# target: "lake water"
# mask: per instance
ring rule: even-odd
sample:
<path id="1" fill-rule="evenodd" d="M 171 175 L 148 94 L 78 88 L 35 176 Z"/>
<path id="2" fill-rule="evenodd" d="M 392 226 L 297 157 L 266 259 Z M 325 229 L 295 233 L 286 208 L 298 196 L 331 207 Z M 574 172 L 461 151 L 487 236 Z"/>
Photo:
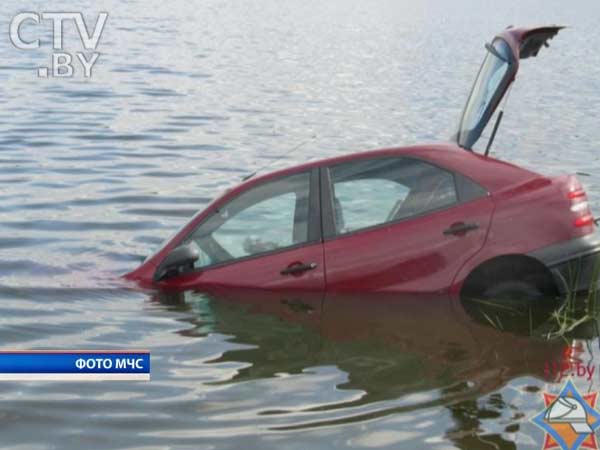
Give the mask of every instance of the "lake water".
<path id="1" fill-rule="evenodd" d="M 496 156 L 547 174 L 580 172 L 595 212 L 600 212 L 598 105 L 600 101 L 600 2 L 589 0 L 566 3 L 554 0 L 512 2 L 335 0 L 329 1 L 140 1 L 63 2 L 6 0 L 0 18 L 0 102 L 0 349 L 147 348 L 153 352 L 151 383 L 0 383 L 0 447 L 19 449 L 127 448 L 132 449 L 295 449 L 364 448 L 450 449 L 541 448 L 544 434 L 528 420 L 544 407 L 541 391 L 556 391 L 561 384 L 544 372 L 547 362 L 559 360 L 566 346 L 573 346 L 581 360 L 598 365 L 598 340 L 592 331 L 564 341 L 547 341 L 491 326 L 455 299 L 313 298 L 310 308 L 293 308 L 296 299 L 272 299 L 241 295 L 213 299 L 201 294 L 170 296 L 130 289 L 118 280 L 220 192 L 251 171 L 372 148 L 449 139 L 484 54 L 483 44 L 507 25 L 556 24 L 568 25 L 535 60 L 524 61 L 494 147 Z M 11 46 L 7 32 L 11 18 L 20 11 L 82 11 L 91 25 L 100 10 L 110 14 L 98 48 L 100 55 L 91 78 L 41 79 L 36 73 L 51 60 L 50 22 L 23 25 L 26 39 L 41 37 L 41 48 L 24 52 Z M 600 373 L 575 380 L 583 392 L 600 390 Z M 65 23 L 65 49 L 79 52 L 81 45 L 71 24 Z"/>

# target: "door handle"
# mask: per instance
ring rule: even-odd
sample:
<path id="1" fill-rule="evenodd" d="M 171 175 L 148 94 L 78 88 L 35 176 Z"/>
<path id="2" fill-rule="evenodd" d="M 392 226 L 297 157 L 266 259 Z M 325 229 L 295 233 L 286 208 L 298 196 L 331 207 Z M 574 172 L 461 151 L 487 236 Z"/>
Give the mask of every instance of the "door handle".
<path id="1" fill-rule="evenodd" d="M 443 235 L 453 235 L 462 236 L 471 231 L 478 229 L 479 225 L 476 223 L 466 223 L 460 222 L 451 225 L 450 227 L 443 231 Z"/>
<path id="2" fill-rule="evenodd" d="M 283 275 L 299 274 L 300 273 L 315 269 L 318 265 L 315 263 L 301 264 L 303 263 L 294 263 L 286 268 L 286 269 L 281 270 L 280 274 Z"/>

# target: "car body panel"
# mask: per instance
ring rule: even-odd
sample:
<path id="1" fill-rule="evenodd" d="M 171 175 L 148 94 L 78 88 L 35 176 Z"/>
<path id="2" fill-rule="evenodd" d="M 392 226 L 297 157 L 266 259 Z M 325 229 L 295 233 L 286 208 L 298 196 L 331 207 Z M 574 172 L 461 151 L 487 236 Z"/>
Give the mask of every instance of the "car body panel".
<path id="1" fill-rule="evenodd" d="M 598 276 L 600 272 L 600 232 L 596 229 L 593 233 L 540 248 L 527 255 L 540 261 L 551 270 L 555 283 L 561 294 L 576 293 L 600 287 Z"/>
<path id="2" fill-rule="evenodd" d="M 165 289 L 176 289 L 180 290 L 193 289 L 208 289 L 220 286 L 227 286 L 241 288 L 249 288 L 258 287 L 270 290 L 292 289 L 297 290 L 322 291 L 325 286 L 325 271 L 322 244 L 319 242 L 286 249 L 270 254 L 234 261 L 218 266 L 192 272 L 158 282 L 158 286 Z M 282 275 L 281 271 L 294 264 L 315 264 L 315 269 L 297 274 Z"/>
<path id="3" fill-rule="evenodd" d="M 421 216 L 334 238 L 324 242 L 325 261 L 327 272 L 327 291 L 397 292 L 412 293 L 437 293 L 446 292 L 461 264 L 481 249 L 485 242 L 493 209 L 493 202 L 486 196 L 467 203 L 455 205 L 446 209 Z M 444 230 L 458 223 L 476 223 L 478 228 L 460 236 L 444 234 Z"/>
<path id="4" fill-rule="evenodd" d="M 487 241 L 484 248 L 461 268 L 452 284 L 451 292 L 455 294 L 459 293 L 463 283 L 474 269 L 487 261 L 503 256 L 514 255 L 529 255 L 551 269 L 547 261 L 537 258 L 543 249 L 589 235 L 597 230 L 594 224 L 575 228 L 565 187 L 565 177 L 550 178 L 539 176 L 524 183 L 498 191 L 492 198 L 496 205 Z M 600 244 L 587 252 L 590 253 L 600 251 Z M 559 290 L 563 291 L 561 283 L 557 283 Z"/>
<path id="5" fill-rule="evenodd" d="M 465 176 L 484 187 L 490 194 L 489 201 L 459 206 L 471 210 L 472 214 L 487 214 L 492 201 L 494 210 L 487 240 L 484 246 L 453 262 L 455 272 L 446 285 L 452 294 L 457 294 L 469 273 L 485 261 L 501 255 L 526 254 L 556 243 L 591 233 L 596 227 L 573 228 L 566 210 L 564 179 L 546 177 L 503 161 L 466 151 L 453 144 L 430 144 L 370 151 L 312 162 L 250 179 L 223 194 L 193 218 L 175 237 L 137 269 L 127 274 L 127 278 L 149 287 L 154 285 L 151 280 L 158 263 L 210 214 L 239 194 L 261 183 L 280 177 L 319 167 L 362 159 L 387 156 L 409 156 L 421 159 Z M 442 218 L 446 225 L 453 212 L 443 211 L 402 223 L 386 225 L 380 229 L 360 231 L 360 236 L 348 236 L 325 242 L 330 257 L 320 260 L 318 243 L 306 253 L 299 249 L 292 254 L 269 255 L 231 263 L 217 268 L 206 270 L 204 274 L 186 275 L 179 283 L 169 282 L 165 287 L 185 289 L 220 284 L 261 287 L 272 289 L 287 288 L 290 280 L 277 280 L 277 271 L 295 259 L 309 259 L 322 262 L 319 269 L 308 277 L 293 279 L 291 286 L 322 290 L 321 282 L 311 277 L 322 278 L 335 290 L 358 289 L 407 292 L 435 292 L 441 290 L 452 268 L 434 270 L 436 278 L 431 280 L 413 272 L 413 280 L 391 282 L 389 270 L 415 258 L 419 261 L 448 261 L 448 256 L 457 250 L 450 247 L 445 249 L 451 251 L 443 256 L 434 250 L 420 257 L 414 253 L 395 263 L 378 256 L 369 237 L 393 233 L 394 229 L 419 231 L 415 238 L 423 247 L 427 241 L 418 236 L 424 231 L 415 223 L 438 228 L 437 234 L 432 230 L 426 232 L 439 238 L 442 225 L 434 225 L 432 219 Z M 370 258 L 361 260 L 376 267 L 364 266 L 371 279 L 355 267 L 355 281 L 348 280 L 350 269 L 344 269 L 341 257 L 351 261 L 367 249 Z M 267 256 L 277 258 L 269 268 L 271 278 L 265 279 L 267 272 L 248 272 L 254 265 L 263 266 Z M 377 243 L 376 247 L 386 256 L 387 245 Z M 247 272 L 255 279 L 238 280 Z M 460 217 L 466 210 L 455 211 Z M 319 273 L 327 265 L 325 274 Z"/>
<path id="6" fill-rule="evenodd" d="M 410 292 L 437 292 L 452 285 L 455 289 L 474 267 L 494 255 L 514 252 L 525 253 L 555 242 L 565 237 L 564 227 L 558 226 L 558 234 L 541 219 L 535 225 L 537 232 L 527 239 L 520 238 L 525 227 L 514 218 L 521 216 L 531 216 L 529 201 L 540 201 L 540 189 L 550 183 L 548 178 L 505 162 L 464 150 L 453 144 L 430 144 L 409 147 L 381 149 L 317 161 L 263 175 L 246 181 L 223 194 L 198 214 L 160 250 L 126 277 L 152 287 L 151 280 L 158 263 L 177 246 L 208 216 L 241 193 L 255 186 L 273 179 L 312 169 L 356 160 L 388 156 L 408 156 L 421 159 L 465 176 L 484 187 L 490 194 L 489 198 L 402 222 L 383 226 L 379 229 L 361 231 L 354 236 L 341 237 L 324 243 L 330 256 L 325 261 L 319 253 L 320 243 L 308 249 L 299 248 L 290 253 L 285 252 L 233 262 L 198 273 L 186 275 L 160 285 L 168 288 L 189 289 L 220 284 L 261 287 L 272 289 L 299 287 L 322 290 L 321 277 L 335 290 L 357 289 Z M 418 246 L 411 245 L 411 254 L 394 263 L 386 255 L 388 245 L 379 239 L 387 234 L 406 233 L 411 229 L 421 249 L 433 239 L 439 244 L 426 255 L 417 255 Z M 466 217 L 475 218 L 480 224 L 478 231 L 466 240 L 459 239 L 456 246 L 440 238 L 445 227 Z M 278 272 L 294 260 L 309 260 L 317 262 L 319 269 L 308 276 L 291 279 L 278 279 Z M 418 262 L 436 276 L 431 280 L 411 268 L 412 275 L 399 282 L 390 282 L 391 270 Z M 375 266 L 366 269 L 372 279 L 354 269 L 355 282 L 348 279 L 351 269 L 344 269 L 341 257 L 351 261 L 366 250 L 370 258 L 361 260 Z M 493 240 L 482 248 L 473 247 L 472 238 L 481 239 L 489 224 L 486 217 L 499 201 L 507 210 L 494 213 Z M 548 209 L 561 218 L 561 210 L 553 204 Z M 468 252 L 464 255 L 460 242 L 467 244 Z M 436 263 L 431 266 L 427 265 L 427 261 Z M 325 264 L 327 272 L 321 273 Z M 275 257 L 272 263 L 266 259 Z M 377 243 L 371 241 L 375 235 Z"/>

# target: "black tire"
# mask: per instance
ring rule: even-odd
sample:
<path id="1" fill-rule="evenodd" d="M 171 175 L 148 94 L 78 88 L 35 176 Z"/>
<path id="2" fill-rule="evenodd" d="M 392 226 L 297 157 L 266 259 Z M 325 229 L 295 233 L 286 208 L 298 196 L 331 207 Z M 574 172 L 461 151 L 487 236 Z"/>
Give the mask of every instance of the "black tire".
<path id="1" fill-rule="evenodd" d="M 522 305 L 523 303 L 531 305 L 538 304 L 546 295 L 540 287 L 533 283 L 521 280 L 505 280 L 494 283 L 483 291 L 482 296 L 484 299 L 492 301 L 500 301 L 504 303 L 516 303 Z M 546 293 L 548 296 L 550 293 Z"/>
<path id="2" fill-rule="evenodd" d="M 560 306 L 561 300 L 557 287 L 550 271 L 541 263 L 524 255 L 508 255 L 495 258 L 483 264 L 471 273 L 465 283 L 461 292 L 461 300 L 466 313 L 478 322 L 486 324 L 504 331 L 511 331 L 520 334 L 530 334 L 550 318 L 551 314 Z"/>

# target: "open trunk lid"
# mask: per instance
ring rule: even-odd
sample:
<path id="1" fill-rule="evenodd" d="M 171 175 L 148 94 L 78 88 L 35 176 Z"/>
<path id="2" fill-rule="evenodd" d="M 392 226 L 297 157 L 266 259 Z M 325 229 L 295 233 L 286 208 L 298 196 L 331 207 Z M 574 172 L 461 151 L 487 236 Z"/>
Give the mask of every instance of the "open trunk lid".
<path id="1" fill-rule="evenodd" d="M 458 145 L 468 150 L 472 150 L 474 145 L 478 141 L 487 125 L 515 78 L 519 67 L 519 60 L 537 56 L 542 46 L 548 47 L 548 41 L 554 37 L 563 27 L 559 26 L 547 26 L 531 28 L 508 28 L 494 38 L 491 43 L 486 44 L 486 54 L 462 114 L 456 136 Z M 492 132 L 492 141 L 497 127 Z"/>

